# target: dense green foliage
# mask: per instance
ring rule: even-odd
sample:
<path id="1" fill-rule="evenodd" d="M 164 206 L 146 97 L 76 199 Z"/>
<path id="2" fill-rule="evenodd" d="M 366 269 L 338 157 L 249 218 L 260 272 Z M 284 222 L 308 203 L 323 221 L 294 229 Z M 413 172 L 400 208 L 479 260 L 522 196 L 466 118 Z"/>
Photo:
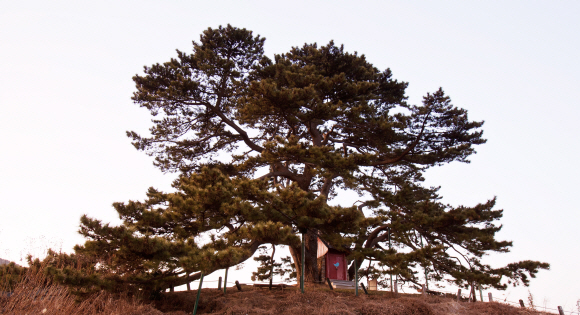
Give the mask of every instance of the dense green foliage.
<path id="1" fill-rule="evenodd" d="M 21 281 L 25 274 L 27 269 L 24 267 L 18 265 L 13 262 L 9 262 L 8 264 L 4 264 L 0 265 L 0 291 L 12 292 L 18 283 Z"/>
<path id="2" fill-rule="evenodd" d="M 396 274 L 400 281 L 418 284 L 418 275 L 426 282 L 433 281 L 436 285 L 443 280 L 465 287 L 475 284 L 498 289 L 506 289 L 508 284 L 529 286 L 529 276 L 534 277 L 540 269 L 549 269 L 549 264 L 535 261 L 523 261 L 496 268 L 482 263 L 483 256 L 492 252 L 508 252 L 513 242 L 495 240 L 495 234 L 502 228 L 493 223 L 501 218 L 503 210 L 493 210 L 495 199 L 470 207 L 453 207 L 442 204 L 435 188 L 427 189 L 406 183 L 400 185 L 397 192 L 376 191 L 375 200 L 381 202 L 374 214 L 389 223 L 376 228 L 365 240 L 362 236 L 357 243 L 362 252 L 379 260 L 381 268 L 371 267 L 361 273 L 374 278 L 383 279 L 383 284 L 387 284 L 385 275 Z M 382 243 L 385 250 L 378 251 L 372 248 Z M 377 236 L 380 231 L 387 231 L 382 236 Z"/>
<path id="3" fill-rule="evenodd" d="M 450 279 L 460 285 L 476 283 L 503 288 L 502 277 L 527 284 L 528 277 L 548 265 L 537 262 L 521 262 L 495 269 L 480 262 L 486 252 L 507 252 L 512 243 L 495 239 L 502 210 L 493 210 L 495 199 L 472 207 L 451 207 L 440 203 L 437 189 L 421 187 L 423 173 L 428 167 L 454 162 L 468 162 L 475 146 L 484 143 L 481 128 L 484 122 L 470 121 L 466 110 L 454 106 L 441 89 L 427 94 L 420 105 L 407 104 L 405 93 L 407 83 L 394 80 L 389 69 L 381 71 L 368 62 L 365 56 L 347 52 L 332 42 L 325 46 L 306 44 L 270 59 L 263 54 L 264 39 L 249 31 L 229 26 L 205 30 L 191 55 L 177 50 L 177 58 L 144 69 L 144 75 L 134 76 L 137 89 L 133 97 L 134 102 L 149 110 L 153 118 L 149 136 L 127 132 L 135 147 L 155 157 L 155 163 L 161 170 L 180 173 L 171 194 L 149 189 L 147 200 L 113 204 L 124 224 L 115 227 L 83 216 L 80 232 L 89 240 L 76 248 L 77 254 L 95 258 L 95 267 L 118 283 L 157 290 L 198 279 L 201 271 L 207 273 L 243 262 L 265 244 L 289 246 L 297 273 L 304 267 L 307 281 L 323 281 L 317 254 L 318 238 L 362 263 L 365 258 L 377 261 L 405 280 L 419 284 L 418 267 L 430 271 L 428 277 L 437 280 Z M 306 260 L 303 267 L 299 259 L 300 229 L 306 229 Z M 340 204 L 328 202 L 346 190 L 357 193 L 361 201 L 336 199 Z"/>

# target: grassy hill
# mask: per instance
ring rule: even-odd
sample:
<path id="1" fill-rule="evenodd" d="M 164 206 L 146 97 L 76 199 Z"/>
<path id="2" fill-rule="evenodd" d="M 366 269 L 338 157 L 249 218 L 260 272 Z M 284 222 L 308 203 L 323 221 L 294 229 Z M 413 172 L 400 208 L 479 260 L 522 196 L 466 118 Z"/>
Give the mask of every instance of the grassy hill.
<path id="1" fill-rule="evenodd" d="M 226 315 L 251 314 L 289 314 L 296 315 L 303 314 L 314 315 L 318 314 L 333 315 L 444 315 L 456 314 L 469 315 L 474 314 L 501 315 L 524 314 L 545 314 L 528 309 L 514 307 L 499 303 L 481 303 L 457 302 L 451 298 L 405 294 L 396 295 L 390 292 L 371 292 L 367 296 L 361 291 L 358 297 L 354 296 L 353 291 L 341 290 L 330 291 L 326 286 L 307 287 L 305 294 L 301 294 L 295 287 L 271 290 L 258 288 L 243 285 L 241 293 L 235 287 L 229 288 L 226 295 L 216 289 L 202 289 L 198 314 L 222 314 Z M 123 295 L 115 295 L 105 292 L 97 293 L 79 303 L 75 296 L 71 295 L 66 287 L 48 281 L 41 272 L 34 273 L 29 271 L 9 296 L 0 294 L 0 314 L 69 314 L 98 315 L 96 314 L 182 315 L 191 314 L 194 306 L 197 291 L 162 293 L 159 299 L 154 301 L 128 297 Z"/>
<path id="2" fill-rule="evenodd" d="M 244 287 L 242 292 L 238 292 L 235 288 L 228 288 L 227 296 L 215 289 L 202 289 L 198 314 L 313 314 L 336 315 L 439 315 L 457 314 L 468 315 L 474 314 L 501 315 L 524 314 L 546 314 L 528 309 L 514 307 L 500 303 L 481 303 L 457 302 L 453 299 L 449 298 L 429 296 L 424 297 L 416 294 L 401 294 L 397 296 L 389 292 L 370 292 L 370 296 L 362 293 L 356 298 L 353 291 L 339 290 L 331 291 L 322 287 L 307 288 L 305 294 L 299 293 L 296 289 L 276 290 L 259 289 L 248 287 Z M 191 314 L 195 301 L 195 291 L 185 292 L 164 293 L 160 301 L 155 301 L 154 306 L 160 311 L 177 315 Z"/>

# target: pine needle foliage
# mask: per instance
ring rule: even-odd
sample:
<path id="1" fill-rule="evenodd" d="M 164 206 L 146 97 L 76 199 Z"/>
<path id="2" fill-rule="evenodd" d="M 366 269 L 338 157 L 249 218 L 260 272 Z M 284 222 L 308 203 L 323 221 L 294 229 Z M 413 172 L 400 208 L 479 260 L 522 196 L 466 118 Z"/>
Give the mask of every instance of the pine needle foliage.
<path id="1" fill-rule="evenodd" d="M 480 262 L 483 255 L 492 252 L 507 252 L 512 243 L 495 239 L 502 210 L 494 210 L 495 198 L 471 207 L 452 207 L 441 203 L 436 188 L 422 187 L 424 171 L 430 167 L 455 162 L 468 163 L 477 146 L 486 142 L 482 135 L 483 122 L 470 120 L 466 109 L 454 106 L 442 89 L 426 94 L 421 104 L 408 104 L 405 92 L 408 83 L 394 80 L 390 69 L 379 70 L 361 54 L 348 52 L 331 41 L 326 45 L 306 44 L 270 58 L 264 55 L 264 39 L 248 30 L 229 26 L 205 30 L 191 53 L 177 51 L 177 57 L 144 68 L 144 74 L 133 76 L 136 86 L 133 101 L 150 112 L 153 124 L 147 136 L 131 131 L 127 133 L 136 148 L 154 157 L 155 163 L 163 172 L 179 172 L 172 194 L 150 189 L 145 200 L 113 204 L 124 224 L 112 226 L 86 216 L 82 218 L 80 231 L 88 241 L 75 249 L 77 254 L 95 258 L 95 268 L 109 275 L 113 282 L 153 290 L 159 290 L 191 281 L 219 269 L 239 264 L 252 256 L 263 245 L 288 245 L 297 274 L 304 268 L 307 281 L 321 281 L 323 274 L 317 254 L 319 238 L 332 248 L 344 252 L 360 266 L 366 258 L 378 261 L 404 280 L 419 283 L 418 268 L 424 268 L 437 281 L 448 279 L 464 286 L 476 283 L 505 289 L 505 280 L 524 285 L 548 264 L 530 261 L 518 262 L 501 268 L 493 268 Z M 344 191 L 356 192 L 361 199 L 328 203 Z M 300 262 L 300 232 L 305 230 L 305 265 Z M 348 273 L 355 273 L 353 263 Z"/>
<path id="2" fill-rule="evenodd" d="M 7 264 L 0 265 L 0 291 L 9 292 L 13 292 L 17 284 L 21 281 L 25 274 L 28 269 L 19 265 L 18 265 L 13 262 L 10 262 Z"/>

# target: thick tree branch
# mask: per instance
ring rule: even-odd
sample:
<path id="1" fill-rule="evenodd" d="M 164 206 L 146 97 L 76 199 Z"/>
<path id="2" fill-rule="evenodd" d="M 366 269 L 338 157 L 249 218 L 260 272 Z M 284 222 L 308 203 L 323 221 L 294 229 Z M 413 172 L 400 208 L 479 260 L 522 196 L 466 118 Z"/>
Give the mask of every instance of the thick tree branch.
<path id="1" fill-rule="evenodd" d="M 239 264 L 252 257 L 254 253 L 260 248 L 258 247 L 268 242 L 259 242 L 255 241 L 248 247 L 248 252 L 235 262 L 229 266 L 218 265 L 214 265 L 210 270 L 205 270 L 204 275 L 206 276 L 214 272 L 214 271 Z M 201 278 L 201 271 L 196 273 L 188 275 L 190 276 L 181 277 L 172 282 L 171 285 L 176 286 L 182 285 L 199 279 Z"/>
<path id="2" fill-rule="evenodd" d="M 330 138 L 329 137 L 332 132 L 333 132 L 336 125 L 335 123 L 334 125 L 332 125 L 331 129 L 325 134 L 324 134 L 323 138 L 322 145 L 327 145 Z"/>
<path id="3" fill-rule="evenodd" d="M 323 145 L 323 137 L 321 133 L 317 127 L 319 125 L 311 121 L 310 121 L 306 124 L 309 132 L 312 137 L 312 142 L 314 146 L 319 147 Z"/>
<path id="4" fill-rule="evenodd" d="M 325 179 L 322 187 L 320 193 L 327 198 L 328 198 L 328 196 L 332 187 L 332 183 L 334 178 L 338 177 L 338 175 L 334 174 L 333 175 Z"/>
<path id="5" fill-rule="evenodd" d="M 293 181 L 298 181 L 300 180 L 300 176 L 290 171 L 289 168 L 281 163 L 277 163 L 277 164 L 273 166 L 273 171 L 264 175 L 261 176 L 257 179 L 262 179 L 269 178 L 277 176 L 280 176 L 289 179 Z"/>
<path id="6" fill-rule="evenodd" d="M 222 112 L 216 107 L 210 104 L 206 103 L 204 105 L 211 109 L 215 114 L 221 118 L 224 123 L 231 127 L 238 132 L 239 136 L 241 136 L 245 143 L 253 150 L 259 152 L 263 152 L 264 148 L 258 145 L 251 140 L 248 135 L 246 131 L 244 130 L 234 122 L 231 120 Z"/>
<path id="7" fill-rule="evenodd" d="M 368 244 L 372 243 L 378 236 L 380 233 L 381 232 L 385 230 L 388 230 L 390 226 L 390 224 L 385 224 L 378 227 L 372 232 L 371 232 L 367 238 L 365 245 L 366 248 L 371 248 L 375 244 L 379 242 L 376 242 L 372 245 L 368 246 Z M 384 234 L 387 235 L 389 234 Z"/>

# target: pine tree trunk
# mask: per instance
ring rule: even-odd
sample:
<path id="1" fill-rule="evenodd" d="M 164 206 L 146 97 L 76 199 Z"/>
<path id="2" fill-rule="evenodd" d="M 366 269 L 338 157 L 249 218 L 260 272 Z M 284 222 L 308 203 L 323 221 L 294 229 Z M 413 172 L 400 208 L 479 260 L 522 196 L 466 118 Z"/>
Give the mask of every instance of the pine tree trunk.
<path id="1" fill-rule="evenodd" d="M 320 270 L 317 257 L 318 243 L 317 232 L 310 230 L 306 233 L 305 242 L 305 268 L 304 272 L 305 278 L 305 282 L 317 282 L 321 281 L 320 276 Z M 301 260 L 301 247 L 299 246 L 294 247 L 290 246 L 290 252 L 296 268 L 297 276 L 297 281 L 300 282 L 301 267 L 302 269 Z"/>
<path id="2" fill-rule="evenodd" d="M 354 279 L 355 275 L 355 267 L 354 260 L 352 260 L 348 262 L 350 264 L 348 270 L 348 279 Z M 359 266 L 358 270 L 359 269 L 360 271 L 360 267 L 360 265 L 361 267 L 365 260 L 363 259 L 357 259 L 357 264 L 355 265 Z"/>

